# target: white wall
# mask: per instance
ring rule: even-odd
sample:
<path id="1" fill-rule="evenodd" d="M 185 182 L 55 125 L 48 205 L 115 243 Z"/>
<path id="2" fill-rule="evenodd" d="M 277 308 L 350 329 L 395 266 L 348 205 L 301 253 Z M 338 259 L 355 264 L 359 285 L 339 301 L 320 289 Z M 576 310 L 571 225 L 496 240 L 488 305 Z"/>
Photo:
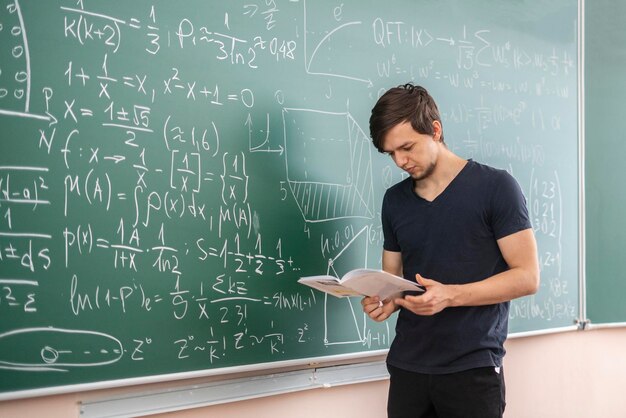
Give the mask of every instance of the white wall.
<path id="1" fill-rule="evenodd" d="M 507 404 L 506 418 L 527 418 L 560 417 L 577 418 L 626 416 L 626 327 L 575 332 L 570 332 L 512 339 L 506 343 L 505 375 L 507 384 Z M 382 381 L 322 389 L 312 390 L 196 409 L 161 415 L 179 418 L 198 417 L 272 418 L 287 417 L 306 418 L 333 417 L 378 418 L 384 417 L 388 381 Z M 61 395 L 2 402 L 0 408 L 0 417 L 20 417 L 35 416 L 55 418 L 79 417 L 79 401 L 118 394 L 126 395 L 153 389 L 153 385 L 112 390 Z M 176 385 L 188 385 L 190 382 L 177 382 Z"/>

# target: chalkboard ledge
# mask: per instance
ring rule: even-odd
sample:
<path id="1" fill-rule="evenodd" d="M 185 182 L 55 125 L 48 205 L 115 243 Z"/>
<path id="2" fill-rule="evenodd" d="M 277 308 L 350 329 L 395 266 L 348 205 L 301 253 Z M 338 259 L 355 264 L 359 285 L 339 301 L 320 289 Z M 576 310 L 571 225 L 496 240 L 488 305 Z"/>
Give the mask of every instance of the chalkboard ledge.
<path id="1" fill-rule="evenodd" d="M 582 325 L 582 321 L 576 320 L 573 325 L 569 326 L 551 328 L 529 331 L 520 332 L 516 332 L 508 334 L 507 339 L 530 337 L 556 333 L 562 332 L 566 332 L 579 331 L 585 329 Z"/>
<path id="2" fill-rule="evenodd" d="M 588 330 L 606 329 L 609 328 L 619 328 L 626 327 L 626 322 L 616 322 L 598 323 L 588 322 L 585 329 Z"/>
<path id="3" fill-rule="evenodd" d="M 124 395 L 119 397 L 81 403 L 80 411 L 81 417 L 109 417 L 138 416 L 169 412 L 239 401 L 307 390 L 384 380 L 389 378 L 384 360 L 372 362 L 295 371 L 261 376 L 216 381 L 203 385 L 196 385 L 166 390 L 147 392 L 135 395 Z"/>

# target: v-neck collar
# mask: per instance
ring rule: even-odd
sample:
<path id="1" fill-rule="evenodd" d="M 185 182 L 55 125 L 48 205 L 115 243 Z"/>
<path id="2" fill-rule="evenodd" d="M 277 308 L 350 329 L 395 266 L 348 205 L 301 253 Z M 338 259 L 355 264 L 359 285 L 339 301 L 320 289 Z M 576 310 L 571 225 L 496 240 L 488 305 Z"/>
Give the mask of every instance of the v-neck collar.
<path id="1" fill-rule="evenodd" d="M 415 188 L 414 181 L 411 181 L 410 184 L 412 194 L 421 202 L 426 205 L 431 206 L 435 205 L 439 202 L 445 199 L 445 196 L 450 193 L 451 190 L 454 189 L 455 185 L 458 181 L 458 179 L 462 177 L 470 164 L 474 164 L 472 159 L 468 159 L 466 163 L 445 188 L 431 201 L 428 200 L 422 197 L 416 192 Z"/>

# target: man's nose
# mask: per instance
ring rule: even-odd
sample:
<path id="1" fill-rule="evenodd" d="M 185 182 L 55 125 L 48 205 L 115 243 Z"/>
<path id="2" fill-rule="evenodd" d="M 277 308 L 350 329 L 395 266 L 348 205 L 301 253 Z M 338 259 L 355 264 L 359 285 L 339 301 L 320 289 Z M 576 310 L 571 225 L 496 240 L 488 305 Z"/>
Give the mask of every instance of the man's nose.
<path id="1" fill-rule="evenodd" d="M 403 168 L 408 162 L 408 158 L 406 154 L 402 152 L 396 152 L 394 155 L 395 162 L 398 167 Z"/>

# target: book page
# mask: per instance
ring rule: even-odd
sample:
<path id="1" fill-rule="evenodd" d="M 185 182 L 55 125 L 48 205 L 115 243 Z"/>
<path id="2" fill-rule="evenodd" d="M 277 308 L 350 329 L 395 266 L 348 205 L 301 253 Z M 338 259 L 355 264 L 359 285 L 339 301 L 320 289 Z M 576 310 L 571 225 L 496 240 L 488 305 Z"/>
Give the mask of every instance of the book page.
<path id="1" fill-rule="evenodd" d="M 308 286 L 337 297 L 358 296 L 363 296 L 358 292 L 344 286 L 339 282 L 339 280 L 331 276 L 312 276 L 308 277 L 303 277 L 297 281 Z"/>
<path id="2" fill-rule="evenodd" d="M 342 280 L 345 286 L 355 290 L 360 294 L 368 296 L 379 296 L 382 300 L 386 299 L 395 294 L 407 291 L 423 291 L 424 289 L 416 283 L 380 270 L 361 269 L 354 270 L 346 274 Z"/>

